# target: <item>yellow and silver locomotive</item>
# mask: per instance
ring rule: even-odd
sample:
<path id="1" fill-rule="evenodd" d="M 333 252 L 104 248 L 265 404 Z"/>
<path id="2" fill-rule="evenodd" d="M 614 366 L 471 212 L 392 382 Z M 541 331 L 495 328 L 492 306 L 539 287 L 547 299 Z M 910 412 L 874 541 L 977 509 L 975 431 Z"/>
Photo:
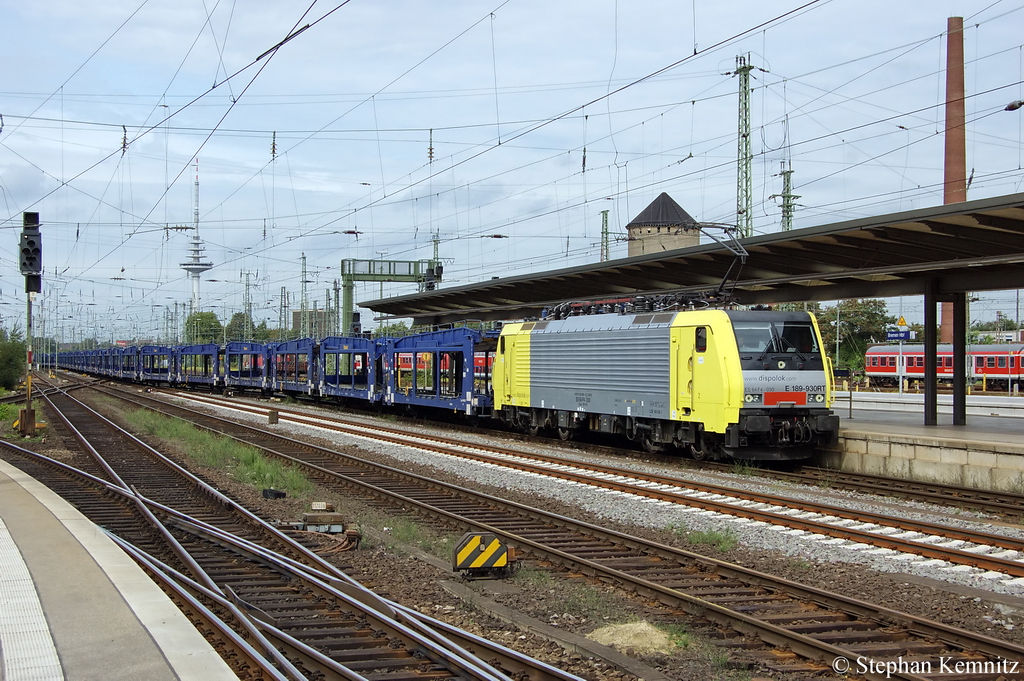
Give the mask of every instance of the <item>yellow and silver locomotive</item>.
<path id="1" fill-rule="evenodd" d="M 840 421 L 830 410 L 832 399 L 831 372 L 814 316 L 805 312 L 752 311 L 709 309 L 688 311 L 574 316 L 563 319 L 507 324 L 502 330 L 493 366 L 494 414 L 510 425 L 533 432 L 554 428 L 564 440 L 583 430 L 622 435 L 642 442 L 649 451 L 659 451 L 670 447 L 687 448 L 695 458 L 796 459 L 809 457 L 815 447 L 834 441 Z"/>

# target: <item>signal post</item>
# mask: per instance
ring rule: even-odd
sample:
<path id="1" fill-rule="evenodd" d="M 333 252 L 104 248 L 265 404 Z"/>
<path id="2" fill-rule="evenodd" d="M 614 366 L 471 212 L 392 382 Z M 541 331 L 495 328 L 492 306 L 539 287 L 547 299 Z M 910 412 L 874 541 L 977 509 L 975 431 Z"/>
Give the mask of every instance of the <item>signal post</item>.
<path id="1" fill-rule="evenodd" d="M 31 437 L 35 435 L 36 426 L 35 413 L 32 402 L 33 325 L 32 327 L 32 306 L 35 294 L 41 292 L 42 259 L 41 254 L 41 236 L 39 224 L 39 213 L 26 211 L 23 215 L 23 229 L 20 236 L 19 260 L 21 273 L 25 276 L 26 308 L 26 353 L 27 357 L 26 374 L 26 396 L 25 407 L 19 410 L 19 430 L 24 437 Z"/>

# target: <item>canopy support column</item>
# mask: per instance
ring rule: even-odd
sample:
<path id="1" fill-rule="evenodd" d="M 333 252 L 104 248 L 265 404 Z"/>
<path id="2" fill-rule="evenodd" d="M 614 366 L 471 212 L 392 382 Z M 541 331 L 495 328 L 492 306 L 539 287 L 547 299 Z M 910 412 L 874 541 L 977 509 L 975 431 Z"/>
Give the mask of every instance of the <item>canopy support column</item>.
<path id="1" fill-rule="evenodd" d="M 925 363 L 924 372 L 925 376 L 924 409 L 924 425 L 937 425 L 937 378 L 936 374 L 937 362 L 937 324 L 936 305 L 937 301 L 936 288 L 936 282 L 932 280 L 927 283 L 924 299 L 924 353 Z"/>
<path id="2" fill-rule="evenodd" d="M 963 292 L 952 294 L 953 303 L 953 425 L 966 425 L 966 395 L 967 373 L 967 295 Z"/>

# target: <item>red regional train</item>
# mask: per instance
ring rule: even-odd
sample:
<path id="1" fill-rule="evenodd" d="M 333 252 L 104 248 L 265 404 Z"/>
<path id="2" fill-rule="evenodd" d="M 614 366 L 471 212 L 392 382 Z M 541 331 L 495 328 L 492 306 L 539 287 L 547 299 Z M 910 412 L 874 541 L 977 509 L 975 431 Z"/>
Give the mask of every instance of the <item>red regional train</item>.
<path id="1" fill-rule="evenodd" d="M 1024 344 L 992 344 L 988 345 L 970 345 L 967 349 L 967 382 L 984 381 L 987 388 L 1011 391 L 1024 380 Z M 924 379 L 924 344 L 885 345 L 870 346 L 865 355 L 865 374 L 875 384 L 896 385 L 899 379 Z M 953 345 L 940 343 L 937 347 L 937 377 L 939 381 L 953 381 Z"/>

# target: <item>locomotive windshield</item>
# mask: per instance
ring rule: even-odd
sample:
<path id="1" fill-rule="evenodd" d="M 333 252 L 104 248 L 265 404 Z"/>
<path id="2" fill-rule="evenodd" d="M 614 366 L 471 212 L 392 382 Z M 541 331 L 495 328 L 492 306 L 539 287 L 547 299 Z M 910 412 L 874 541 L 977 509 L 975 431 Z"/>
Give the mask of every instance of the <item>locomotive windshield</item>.
<path id="1" fill-rule="evenodd" d="M 812 325 L 805 321 L 761 321 L 733 320 L 733 325 L 740 353 L 755 353 L 759 354 L 782 353 L 815 354 L 819 352 L 817 341 Z"/>

